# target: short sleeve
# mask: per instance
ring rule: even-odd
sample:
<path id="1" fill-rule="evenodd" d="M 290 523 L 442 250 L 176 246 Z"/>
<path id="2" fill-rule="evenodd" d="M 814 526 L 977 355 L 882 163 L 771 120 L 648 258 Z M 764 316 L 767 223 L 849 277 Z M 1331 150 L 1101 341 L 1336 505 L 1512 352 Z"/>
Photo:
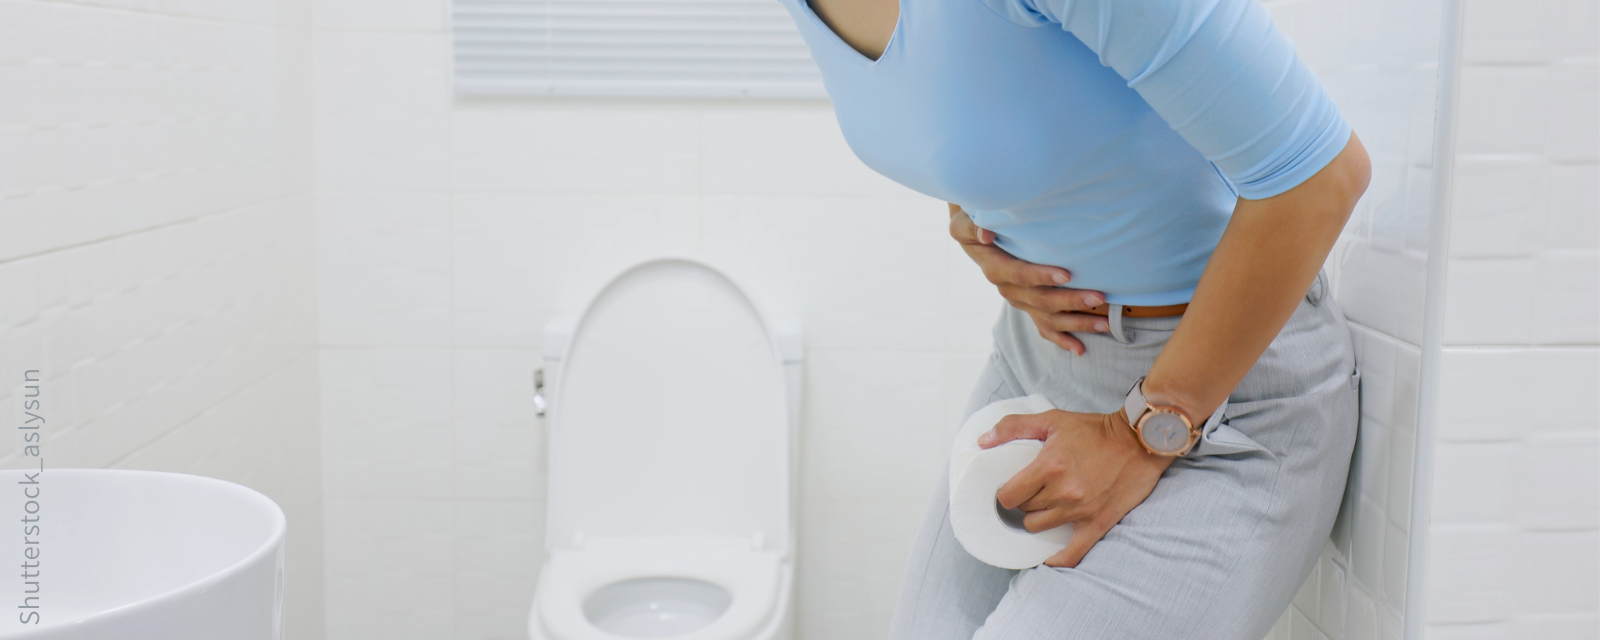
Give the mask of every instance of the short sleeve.
<path id="1" fill-rule="evenodd" d="M 1350 127 L 1313 73 L 1299 59 L 1291 42 L 1276 28 L 1268 12 L 1255 0 L 982 0 L 994 10 L 1017 23 L 1032 26 L 1054 23 L 1072 33 L 1129 83 L 1174 130 L 1220 169 L 1244 199 L 1262 199 L 1288 191 L 1321 170 L 1342 150 L 1350 138 Z"/>

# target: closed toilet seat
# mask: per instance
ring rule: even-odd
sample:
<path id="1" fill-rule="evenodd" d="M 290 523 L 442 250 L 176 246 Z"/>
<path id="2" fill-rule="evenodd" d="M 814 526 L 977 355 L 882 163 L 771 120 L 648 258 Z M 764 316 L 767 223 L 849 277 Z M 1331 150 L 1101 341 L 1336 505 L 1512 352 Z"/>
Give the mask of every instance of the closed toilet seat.
<path id="1" fill-rule="evenodd" d="M 632 580 L 663 578 L 699 580 L 721 587 L 732 597 L 724 612 L 704 627 L 682 634 L 667 636 L 677 640 L 746 640 L 770 625 L 778 609 L 783 564 L 777 552 L 752 549 L 752 540 L 733 538 L 639 538 L 590 539 L 581 549 L 556 550 L 544 566 L 536 592 L 535 609 L 539 630 L 553 640 L 621 640 L 628 638 L 599 629 L 585 613 L 585 602 L 603 588 Z"/>

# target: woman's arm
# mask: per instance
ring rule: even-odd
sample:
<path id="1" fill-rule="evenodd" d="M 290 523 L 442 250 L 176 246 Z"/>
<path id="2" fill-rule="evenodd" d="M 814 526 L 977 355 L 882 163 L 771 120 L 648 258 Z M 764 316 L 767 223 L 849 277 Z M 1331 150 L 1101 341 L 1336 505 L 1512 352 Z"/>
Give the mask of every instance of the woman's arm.
<path id="1" fill-rule="evenodd" d="M 1205 268 L 1187 311 L 1146 377 L 1142 391 L 1152 405 L 1177 407 L 1199 425 L 1225 400 L 1288 321 L 1326 259 L 1360 196 L 1368 186 L 1371 164 L 1358 138 L 1352 134 L 1346 147 L 1327 165 L 1306 181 L 1282 194 L 1259 200 L 1240 199 L 1219 244 Z"/>
<path id="2" fill-rule="evenodd" d="M 1353 134 L 1344 149 L 1319 172 L 1285 193 L 1259 200 L 1240 200 L 1220 243 L 1204 271 L 1192 302 L 1147 376 L 1143 387 L 1147 402 L 1179 408 L 1197 424 L 1205 420 L 1234 389 L 1287 322 L 1305 294 L 1369 181 L 1369 160 L 1359 140 Z M 978 442 L 985 449 L 1019 438 L 1045 441 L 1039 456 L 997 492 L 1001 506 L 1026 511 L 1024 526 L 1034 533 L 1073 522 L 1075 532 L 1067 548 L 1046 561 L 1046 565 L 1074 567 L 1111 528 L 1148 496 L 1173 458 L 1149 454 L 1138 442 L 1122 410 L 1096 415 L 1058 410 L 1038 414 L 1008 416 Z M 1024 280 L 1012 289 L 1025 289 L 1055 273 L 1001 254 L 978 252 L 972 255 L 989 272 Z M 964 243 L 987 244 L 993 239 L 962 228 Z"/>

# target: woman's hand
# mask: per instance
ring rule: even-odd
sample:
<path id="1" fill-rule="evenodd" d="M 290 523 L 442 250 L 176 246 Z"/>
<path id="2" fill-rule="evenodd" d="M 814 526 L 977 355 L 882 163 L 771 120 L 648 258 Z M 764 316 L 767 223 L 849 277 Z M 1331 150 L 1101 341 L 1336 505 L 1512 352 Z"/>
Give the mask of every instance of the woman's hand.
<path id="1" fill-rule="evenodd" d="M 1044 440 L 1043 448 L 1035 460 L 999 489 L 996 496 L 1002 507 L 1025 511 L 1024 528 L 1035 533 L 1069 523 L 1075 527 L 1068 547 L 1045 561 L 1047 566 L 1076 567 L 1088 552 L 1123 517 L 1146 499 L 1173 458 L 1152 455 L 1143 449 L 1121 410 L 1109 414 L 1081 413 L 1053 410 L 1042 413 L 1007 416 L 977 441 L 984 450 L 1017 439 Z"/>
<path id="2" fill-rule="evenodd" d="M 1001 295 L 1012 305 L 1030 314 L 1041 336 L 1065 350 L 1081 356 L 1086 348 L 1071 332 L 1104 332 L 1108 330 L 1108 319 L 1103 316 L 1079 312 L 1102 304 L 1105 296 L 1100 292 L 1057 287 L 1070 281 L 1071 275 L 1067 270 L 1057 267 L 1030 263 L 1016 258 L 994 245 L 995 233 L 979 228 L 959 206 L 951 203 L 950 232 L 972 260 L 978 264 L 989 281 L 997 286 Z"/>

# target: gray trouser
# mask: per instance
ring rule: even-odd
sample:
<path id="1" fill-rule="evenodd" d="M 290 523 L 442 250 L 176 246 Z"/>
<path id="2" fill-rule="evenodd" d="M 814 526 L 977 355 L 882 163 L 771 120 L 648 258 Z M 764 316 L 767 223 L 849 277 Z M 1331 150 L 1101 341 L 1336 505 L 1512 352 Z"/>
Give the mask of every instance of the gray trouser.
<path id="1" fill-rule="evenodd" d="M 1036 567 L 1018 572 L 985 565 L 968 555 L 953 536 L 949 520 L 947 478 L 939 481 L 911 555 L 889 636 L 896 640 L 1160 639 L 1260 640 L 1283 611 L 1311 569 L 1331 530 L 1343 492 L 1357 429 L 1357 375 L 1348 329 L 1321 276 L 1283 330 L 1230 396 L 1226 422 L 1165 472 L 1151 495 L 1096 544 L 1077 568 Z M 1028 315 L 1008 307 L 994 329 L 995 351 L 968 404 L 966 415 L 995 400 L 1041 393 L 1059 409 L 1107 413 L 1120 407 L 1127 388 L 1145 374 L 1177 325 L 1178 318 L 1121 318 L 1122 335 L 1079 333 L 1088 353 L 1076 357 L 1039 337 Z"/>

